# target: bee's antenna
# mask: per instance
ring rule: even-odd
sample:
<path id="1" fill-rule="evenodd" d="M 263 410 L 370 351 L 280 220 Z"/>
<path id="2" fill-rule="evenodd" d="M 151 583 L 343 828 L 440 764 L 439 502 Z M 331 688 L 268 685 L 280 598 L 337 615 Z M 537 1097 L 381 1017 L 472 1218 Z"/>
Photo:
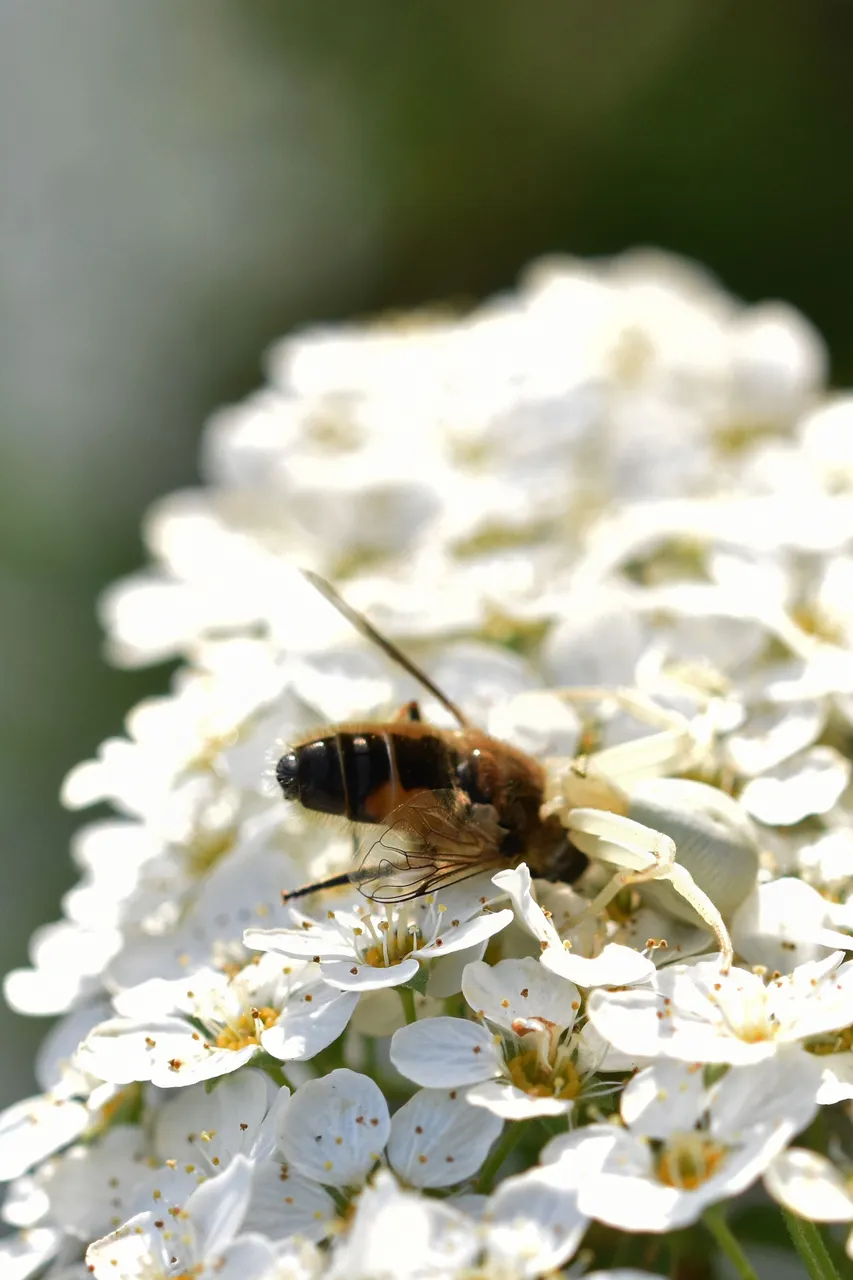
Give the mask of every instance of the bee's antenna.
<path id="1" fill-rule="evenodd" d="M 283 904 L 287 905 L 293 900 L 304 897 L 319 891 L 347 886 L 351 883 L 350 873 L 344 872 L 325 879 L 307 884 L 290 891 L 282 891 L 281 898 Z"/>
<path id="2" fill-rule="evenodd" d="M 460 708 L 446 695 L 437 686 L 414 662 L 405 655 L 390 641 L 379 633 L 368 620 L 347 604 L 335 589 L 324 579 L 312 571 L 302 569 L 303 575 L 352 625 L 380 648 L 395 662 L 411 675 L 451 713 L 463 728 L 470 728 L 470 723 Z"/>

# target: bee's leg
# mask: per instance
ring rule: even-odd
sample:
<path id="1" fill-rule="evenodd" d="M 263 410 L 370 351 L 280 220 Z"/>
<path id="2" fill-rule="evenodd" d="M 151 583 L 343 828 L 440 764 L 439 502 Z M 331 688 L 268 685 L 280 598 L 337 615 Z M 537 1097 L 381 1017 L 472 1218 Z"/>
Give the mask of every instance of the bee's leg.
<path id="1" fill-rule="evenodd" d="M 592 860 L 605 862 L 621 868 L 587 906 L 583 915 L 598 914 L 626 886 L 654 881 L 666 881 L 713 933 L 718 942 L 723 969 L 727 971 L 732 963 L 733 949 L 727 928 L 716 905 L 696 883 L 688 871 L 676 861 L 676 846 L 671 837 L 623 815 L 596 809 L 573 809 L 568 816 L 567 825 L 571 842 Z"/>
<path id="2" fill-rule="evenodd" d="M 412 700 L 401 707 L 392 719 L 392 723 L 407 722 L 422 722 L 422 716 L 419 704 L 416 700 Z"/>

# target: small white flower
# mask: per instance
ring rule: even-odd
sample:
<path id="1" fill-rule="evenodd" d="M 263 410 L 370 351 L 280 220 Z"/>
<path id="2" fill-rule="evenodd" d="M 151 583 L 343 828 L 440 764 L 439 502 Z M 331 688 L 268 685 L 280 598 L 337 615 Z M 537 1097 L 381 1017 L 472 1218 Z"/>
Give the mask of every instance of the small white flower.
<path id="1" fill-rule="evenodd" d="M 298 961 L 282 966 L 280 958 L 271 956 L 249 965 L 232 978 L 212 970 L 198 972 L 183 981 L 163 982 L 155 980 L 116 999 L 118 1012 L 127 1014 L 99 1025 L 86 1037 L 77 1054 L 80 1065 L 97 1077 L 117 1084 L 146 1079 L 163 1088 L 182 1087 L 235 1071 L 263 1051 L 283 1060 L 308 1060 L 341 1034 L 358 1000 L 354 994 L 335 991 L 320 978 L 316 966 Z"/>
<path id="2" fill-rule="evenodd" d="M 622 1110 L 623 1128 L 595 1123 L 547 1144 L 541 1156 L 556 1186 L 564 1179 L 567 1190 L 576 1194 L 579 1212 L 626 1231 L 669 1231 L 696 1221 L 709 1204 L 740 1193 L 760 1176 L 772 1159 L 812 1117 L 816 1111 L 807 1065 L 789 1050 L 784 1059 L 733 1069 L 716 1085 L 704 1086 L 701 1069 L 674 1063 L 658 1063 L 635 1078 L 624 1091 Z"/>
<path id="3" fill-rule="evenodd" d="M 218 1277 L 222 1280 L 273 1280 L 275 1255 L 272 1245 L 258 1236 L 238 1235 L 248 1206 L 251 1183 L 251 1165 L 242 1157 L 237 1157 L 223 1174 L 206 1182 L 189 1197 L 175 1221 L 168 1214 L 163 1220 L 150 1211 L 137 1215 L 116 1232 L 93 1243 L 87 1251 L 86 1261 L 96 1280 L 165 1280 L 179 1274 Z"/>
<path id="4" fill-rule="evenodd" d="M 575 985 L 547 971 L 534 959 L 504 960 L 492 968 L 481 961 L 467 965 L 463 979 L 463 993 L 477 1016 L 490 1024 L 494 1031 L 476 1023 L 441 1016 L 417 1022 L 395 1032 L 391 1042 L 391 1060 L 402 1074 L 424 1086 L 460 1088 L 468 1086 L 467 1101 L 504 1119 L 517 1120 L 531 1116 L 568 1114 L 583 1087 L 584 1078 L 596 1065 L 573 1030 L 580 1008 L 580 996 Z"/>
<path id="5" fill-rule="evenodd" d="M 658 971 L 648 988 L 628 991 L 596 991 L 589 996 L 588 1017 L 598 1032 L 623 1052 L 644 1059 L 663 1057 L 688 1062 L 746 1064 L 770 1058 L 786 1047 L 847 1026 L 853 1021 L 853 962 L 841 964 L 841 953 L 834 953 L 822 961 L 801 965 L 790 974 L 764 981 L 759 975 L 737 967 L 724 974 L 716 960 L 676 965 Z"/>
<path id="6" fill-rule="evenodd" d="M 483 911 L 485 900 L 479 890 L 460 884 L 440 893 L 397 905 L 358 904 L 346 910 L 329 910 L 323 921 L 292 911 L 294 926 L 269 930 L 251 929 L 243 936 L 247 947 L 281 955 L 310 958 L 319 964 L 324 980 L 339 990 L 360 993 L 408 983 L 418 974 L 421 962 L 438 961 L 447 955 L 485 946 L 487 940 L 513 920 L 511 910 Z"/>

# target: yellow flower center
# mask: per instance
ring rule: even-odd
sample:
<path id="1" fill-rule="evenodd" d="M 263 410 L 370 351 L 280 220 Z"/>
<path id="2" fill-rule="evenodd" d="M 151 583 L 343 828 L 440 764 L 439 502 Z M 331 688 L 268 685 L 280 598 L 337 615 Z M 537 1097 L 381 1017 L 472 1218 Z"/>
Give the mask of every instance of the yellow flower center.
<path id="1" fill-rule="evenodd" d="M 544 1062 L 538 1050 L 534 1049 L 521 1053 L 506 1062 L 513 1085 L 534 1097 L 554 1097 L 561 1100 L 576 1098 L 580 1092 L 581 1082 L 576 1068 L 567 1055 L 559 1054 L 557 1063 L 553 1066 Z"/>
<path id="2" fill-rule="evenodd" d="M 228 1027 L 220 1033 L 215 1042 L 217 1047 L 236 1051 L 252 1044 L 258 1044 L 262 1033 L 274 1025 L 278 1019 L 279 1011 L 271 1007 L 256 1007 L 250 1011 L 242 1014 Z"/>
<path id="3" fill-rule="evenodd" d="M 728 1154 L 728 1149 L 712 1140 L 708 1135 L 699 1133 L 675 1134 L 661 1150 L 657 1158 L 656 1173 L 659 1181 L 665 1185 L 681 1190 L 694 1190 L 711 1178 L 724 1162 Z"/>
<path id="4" fill-rule="evenodd" d="M 419 931 L 413 929 L 391 928 L 386 920 L 377 925 L 381 939 L 364 950 L 362 954 L 362 961 L 369 966 L 379 968 L 393 967 L 397 965 L 417 948 L 418 942 L 422 941 Z"/>

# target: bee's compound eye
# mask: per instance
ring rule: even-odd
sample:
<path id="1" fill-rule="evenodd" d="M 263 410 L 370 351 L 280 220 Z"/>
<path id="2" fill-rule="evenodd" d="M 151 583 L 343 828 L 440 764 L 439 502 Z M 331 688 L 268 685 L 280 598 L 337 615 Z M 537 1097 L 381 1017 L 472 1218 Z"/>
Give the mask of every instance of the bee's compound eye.
<path id="1" fill-rule="evenodd" d="M 280 757 L 276 767 L 276 779 L 281 788 L 285 798 L 289 800 L 298 800 L 298 762 L 296 753 L 292 751 Z"/>

